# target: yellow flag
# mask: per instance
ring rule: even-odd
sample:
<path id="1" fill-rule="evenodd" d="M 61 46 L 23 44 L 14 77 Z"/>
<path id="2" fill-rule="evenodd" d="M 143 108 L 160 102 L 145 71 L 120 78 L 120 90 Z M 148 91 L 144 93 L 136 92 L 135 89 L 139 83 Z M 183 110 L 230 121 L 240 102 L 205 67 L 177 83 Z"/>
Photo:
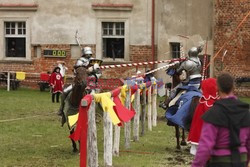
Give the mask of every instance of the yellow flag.
<path id="1" fill-rule="evenodd" d="M 123 85 L 121 88 L 120 95 L 120 99 L 124 107 L 125 104 L 126 96 L 126 91 L 128 91 L 127 85 Z"/>
<path id="2" fill-rule="evenodd" d="M 120 123 L 120 121 L 118 117 L 113 109 L 113 106 L 115 106 L 115 104 L 111 99 L 111 93 L 109 92 L 105 93 L 95 94 L 94 95 L 95 102 L 96 102 L 100 103 L 103 109 L 103 111 L 108 112 L 112 121 L 113 124 L 116 125 L 119 123 Z"/>
<path id="3" fill-rule="evenodd" d="M 77 123 L 78 119 L 78 117 L 79 113 L 76 113 L 78 114 L 68 116 L 68 123 L 70 127 L 71 130 L 72 127 L 73 126 Z"/>
<path id="4" fill-rule="evenodd" d="M 16 72 L 16 79 L 20 80 L 24 80 L 25 78 L 25 72 Z"/>

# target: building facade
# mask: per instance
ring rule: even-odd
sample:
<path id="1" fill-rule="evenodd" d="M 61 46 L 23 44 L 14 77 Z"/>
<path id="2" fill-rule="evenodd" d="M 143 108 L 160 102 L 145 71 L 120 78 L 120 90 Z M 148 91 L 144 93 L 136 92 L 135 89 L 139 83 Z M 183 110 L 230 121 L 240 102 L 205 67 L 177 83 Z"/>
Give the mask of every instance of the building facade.
<path id="1" fill-rule="evenodd" d="M 214 28 L 214 51 L 215 55 L 222 47 L 223 49 L 218 54 L 214 61 L 214 74 L 216 75 L 222 71 L 228 72 L 234 75 L 235 78 L 239 78 L 243 77 L 246 82 L 248 79 L 248 83 L 243 83 L 237 86 L 236 84 L 236 89 L 239 94 L 243 96 L 250 96 L 250 89 L 249 85 L 250 77 L 250 12 L 249 14 L 250 5 L 249 1 L 245 0 L 233 0 L 221 1 L 217 0 L 219 1 L 215 1 Z"/>
<path id="2" fill-rule="evenodd" d="M 213 56 L 230 34 L 230 33 L 244 15 L 243 10 L 247 10 L 248 1 L 242 0 L 238 1 L 241 8 L 235 8 L 235 13 L 230 10 L 234 4 L 234 0 L 229 0 L 228 3 L 223 1 L 177 0 L 125 0 L 121 1 L 109 0 L 75 0 L 71 1 L 61 0 L 22 0 L 22 2 L 15 0 L 0 0 L 0 71 L 22 71 L 36 73 L 51 71 L 57 65 L 57 61 L 61 60 L 65 61 L 68 68 L 68 74 L 72 74 L 73 66 L 76 60 L 82 53 L 75 37 L 77 32 L 81 46 L 90 46 L 93 50 L 95 57 L 103 60 L 103 64 L 116 64 L 157 60 L 165 60 L 185 56 L 191 47 L 204 43 L 205 47 L 202 54 Z M 228 51 L 223 63 L 223 70 L 231 72 L 235 75 L 248 75 L 249 59 L 249 22 L 242 27 L 240 35 L 235 42 L 241 44 L 236 46 L 236 50 L 232 41 L 227 49 Z M 103 78 L 122 78 L 129 77 L 134 74 L 137 69 L 136 67 L 127 67 L 129 68 L 108 69 L 103 71 Z M 212 60 L 209 69 L 211 76 L 217 75 L 218 71 L 222 70 L 217 58 L 214 64 Z M 170 81 L 164 70 L 156 73 L 158 78 L 162 78 L 164 82 Z M 235 51 L 240 56 L 236 56 L 235 61 L 230 60 Z M 143 71 L 152 68 L 152 66 L 143 67 L 138 68 Z M 159 67 L 165 64 L 159 64 L 154 67 Z"/>

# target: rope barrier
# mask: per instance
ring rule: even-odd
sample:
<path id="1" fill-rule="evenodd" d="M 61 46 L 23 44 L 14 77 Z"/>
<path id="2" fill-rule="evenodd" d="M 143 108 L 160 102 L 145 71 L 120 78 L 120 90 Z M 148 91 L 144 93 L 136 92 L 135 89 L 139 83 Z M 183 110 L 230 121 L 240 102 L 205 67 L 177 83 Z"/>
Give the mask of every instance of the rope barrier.
<path id="1" fill-rule="evenodd" d="M 26 119 L 39 117 L 42 116 L 49 116 L 53 114 L 57 114 L 54 112 L 52 113 L 51 113 L 44 115 L 37 115 L 25 117 L 19 118 L 8 119 L 4 120 L 0 120 L 0 123 L 10 122 L 13 121 L 22 120 Z"/>
<path id="2" fill-rule="evenodd" d="M 184 60 L 186 59 L 172 59 L 170 60 L 162 60 L 158 61 L 144 62 L 135 63 L 127 64 L 114 65 L 102 66 L 99 68 L 104 69 L 118 68 L 125 67 L 130 67 L 144 65 L 154 64 L 161 63 L 173 63 L 171 64 L 169 64 L 150 71 L 144 74 L 144 76 L 148 74 L 153 73 L 157 71 L 161 70 L 165 68 L 168 68 L 175 65 L 176 63 L 177 62 Z M 48 83 L 48 81 L 40 80 L 33 80 L 25 79 L 23 80 L 13 79 L 9 77 L 5 78 L 0 78 L 0 81 L 7 81 L 7 86 L 9 86 L 11 80 L 12 81 L 24 82 L 35 83 Z M 100 84 L 96 85 L 99 86 L 96 88 L 114 88 L 118 86 L 116 85 L 110 85 L 110 83 L 106 83 L 108 84 Z M 34 75 L 39 76 L 43 73 L 33 73 L 25 72 L 25 75 Z M 9 74 L 8 75 L 8 77 L 10 73 L 16 73 L 16 71 L 6 71 L 5 73 Z M 71 75 L 66 75 L 67 78 L 72 78 L 75 76 Z M 9 88 L 6 89 L 9 91 Z M 174 63 L 171 62 L 176 62 Z"/>

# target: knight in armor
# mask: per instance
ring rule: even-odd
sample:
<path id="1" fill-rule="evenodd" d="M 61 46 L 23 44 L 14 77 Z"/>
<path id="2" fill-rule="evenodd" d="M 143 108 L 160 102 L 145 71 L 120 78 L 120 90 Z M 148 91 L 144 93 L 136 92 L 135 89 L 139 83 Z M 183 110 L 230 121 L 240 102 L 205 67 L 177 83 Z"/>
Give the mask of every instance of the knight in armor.
<path id="1" fill-rule="evenodd" d="M 92 65 L 91 63 L 90 65 L 90 61 L 95 59 L 92 56 L 92 51 L 90 47 L 84 47 L 82 50 L 82 56 L 78 59 L 77 60 L 74 66 L 74 75 L 75 73 L 75 69 L 77 69 L 79 67 L 86 67 L 84 68 L 88 69 L 88 75 L 90 76 L 94 76 L 96 79 L 96 83 L 97 81 L 97 80 L 101 75 L 100 67 L 99 64 L 96 63 Z M 62 103 L 60 108 L 58 112 L 58 115 L 62 115 L 63 110 L 64 106 L 63 102 L 67 95 L 72 91 L 73 87 L 73 85 L 71 84 L 63 90 L 62 99 L 61 98 Z M 89 93 L 92 90 L 88 90 Z"/>
<path id="2" fill-rule="evenodd" d="M 178 67 L 176 73 L 180 73 L 182 78 L 179 79 L 181 79 L 183 84 L 186 85 L 190 86 L 194 86 L 198 88 L 200 87 L 201 77 L 201 63 L 199 57 L 198 59 L 198 54 L 202 51 L 202 47 L 200 46 L 198 47 L 193 47 L 189 50 L 188 54 L 189 58 L 183 62 L 181 64 L 179 68 Z M 186 72 L 186 76 L 185 74 Z"/>
<path id="3" fill-rule="evenodd" d="M 88 68 L 90 59 L 92 58 L 92 51 L 90 47 L 84 47 L 82 51 L 82 56 L 78 59 L 77 60 L 74 66 L 74 70 L 75 69 L 78 67 L 83 66 L 87 68 Z"/>
<path id="4" fill-rule="evenodd" d="M 177 89 L 183 86 L 192 86 L 197 88 L 198 89 L 200 88 L 200 84 L 202 76 L 201 75 L 201 70 L 202 66 L 199 58 L 198 55 L 202 50 L 204 48 L 201 46 L 197 46 L 199 47 L 192 47 L 188 52 L 188 59 L 182 62 L 176 70 L 177 73 L 180 74 L 179 78 L 181 82 L 181 83 L 174 88 L 170 93 L 170 99 L 173 99 L 176 95 Z"/>

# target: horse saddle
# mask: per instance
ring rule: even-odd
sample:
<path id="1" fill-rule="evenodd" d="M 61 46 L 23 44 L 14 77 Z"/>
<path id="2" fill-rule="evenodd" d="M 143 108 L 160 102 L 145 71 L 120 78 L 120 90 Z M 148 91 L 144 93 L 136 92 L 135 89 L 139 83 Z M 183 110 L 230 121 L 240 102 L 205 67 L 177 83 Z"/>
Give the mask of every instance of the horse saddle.
<path id="1" fill-rule="evenodd" d="M 171 100 L 168 106 L 170 107 L 176 104 L 176 103 L 181 96 L 187 92 L 186 90 L 181 90 L 176 96 L 175 98 Z"/>
<path id="2" fill-rule="evenodd" d="M 196 96 L 201 97 L 201 92 L 197 91 L 188 91 L 185 93 L 181 94 L 179 98 L 174 105 L 173 105 L 167 109 L 165 116 L 167 120 L 172 122 L 172 123 L 176 124 L 181 127 L 184 128 L 185 128 L 185 120 L 189 113 L 190 107 L 192 100 L 192 98 Z"/>

